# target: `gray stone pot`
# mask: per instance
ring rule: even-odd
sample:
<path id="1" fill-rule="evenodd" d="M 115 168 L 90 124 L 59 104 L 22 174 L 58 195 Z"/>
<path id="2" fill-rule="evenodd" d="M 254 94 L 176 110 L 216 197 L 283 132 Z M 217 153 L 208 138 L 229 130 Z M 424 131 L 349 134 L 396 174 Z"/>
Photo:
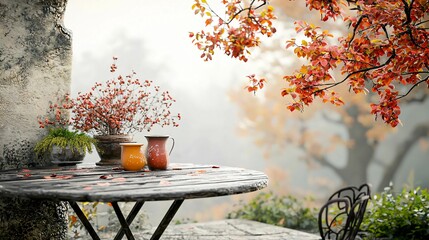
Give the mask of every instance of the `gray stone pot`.
<path id="1" fill-rule="evenodd" d="M 51 162 L 58 165 L 74 165 L 78 164 L 82 162 L 85 156 L 85 153 L 81 153 L 78 151 L 73 151 L 69 148 L 71 147 L 61 148 L 57 146 L 53 146 L 53 148 L 50 155 Z"/>
<path id="2" fill-rule="evenodd" d="M 112 165 L 121 166 L 121 148 L 120 143 L 129 143 L 133 142 L 133 135 L 106 135 L 104 136 L 97 136 L 93 137 L 97 140 L 97 145 L 98 149 L 97 150 L 100 157 L 100 161 L 95 164 L 97 165 L 103 166 L 106 165 Z"/>

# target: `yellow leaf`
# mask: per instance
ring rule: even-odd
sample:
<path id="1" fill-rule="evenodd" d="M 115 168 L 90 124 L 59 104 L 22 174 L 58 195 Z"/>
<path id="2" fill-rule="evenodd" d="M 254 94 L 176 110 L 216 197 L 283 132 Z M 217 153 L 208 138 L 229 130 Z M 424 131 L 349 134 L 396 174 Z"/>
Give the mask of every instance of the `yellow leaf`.
<path id="1" fill-rule="evenodd" d="M 210 12 L 206 12 L 205 14 L 210 17 L 212 17 L 211 13 Z"/>
<path id="2" fill-rule="evenodd" d="M 201 0 L 201 2 L 207 4 L 207 1 L 205 0 Z"/>
<path id="3" fill-rule="evenodd" d="M 302 45 L 307 46 L 308 45 L 307 41 L 303 40 L 302 41 Z"/>

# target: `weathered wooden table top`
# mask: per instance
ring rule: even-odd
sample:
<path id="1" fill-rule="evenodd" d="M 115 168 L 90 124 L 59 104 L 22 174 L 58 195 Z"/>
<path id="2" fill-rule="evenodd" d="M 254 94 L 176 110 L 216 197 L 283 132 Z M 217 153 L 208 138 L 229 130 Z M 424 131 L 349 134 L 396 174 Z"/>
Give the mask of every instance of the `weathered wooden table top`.
<path id="1" fill-rule="evenodd" d="M 229 195 L 255 191 L 267 187 L 268 177 L 262 172 L 240 168 L 222 166 L 183 164 L 174 164 L 166 171 L 149 171 L 145 170 L 136 172 L 125 171 L 118 168 L 107 167 L 73 168 L 60 167 L 41 169 L 28 169 L 0 171 L 0 196 L 6 197 L 15 196 L 38 199 L 69 201 L 97 201 L 104 202 L 127 201 L 152 201 L 200 198 Z"/>

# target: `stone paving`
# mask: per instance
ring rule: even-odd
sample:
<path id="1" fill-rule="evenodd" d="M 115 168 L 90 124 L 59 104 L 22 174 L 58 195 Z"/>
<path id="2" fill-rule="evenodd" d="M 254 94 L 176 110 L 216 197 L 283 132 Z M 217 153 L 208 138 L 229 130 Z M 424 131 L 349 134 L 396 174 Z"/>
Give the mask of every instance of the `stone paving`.
<path id="1" fill-rule="evenodd" d="M 294 230 L 257 222 L 253 221 L 234 219 L 228 219 L 226 220 L 215 221 L 203 223 L 197 223 L 174 225 L 168 227 L 161 238 L 161 240 L 317 240 L 321 239 L 320 236 Z M 141 232 L 135 234 L 137 239 L 149 239 L 149 233 Z"/>

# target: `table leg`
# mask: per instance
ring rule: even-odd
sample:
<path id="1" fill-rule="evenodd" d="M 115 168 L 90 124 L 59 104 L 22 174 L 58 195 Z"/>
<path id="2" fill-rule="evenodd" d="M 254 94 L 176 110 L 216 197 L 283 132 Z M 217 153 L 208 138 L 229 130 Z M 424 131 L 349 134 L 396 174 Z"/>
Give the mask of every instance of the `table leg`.
<path id="1" fill-rule="evenodd" d="M 100 240 L 100 237 L 99 237 L 90 223 L 83 212 L 82 211 L 79 206 L 75 201 L 69 201 L 69 203 L 81 221 L 92 238 L 94 240 Z"/>
<path id="2" fill-rule="evenodd" d="M 134 206 L 128 215 L 126 221 L 128 225 L 131 225 L 132 222 L 142 207 L 144 203 L 144 201 L 138 201 Z M 124 233 L 124 229 L 121 224 L 121 227 L 114 239 L 115 240 L 121 240 L 125 232 Z"/>
<path id="3" fill-rule="evenodd" d="M 180 200 L 175 200 L 172 204 L 162 220 L 155 231 L 150 240 L 158 240 L 161 236 L 165 230 L 180 207 L 184 200 L 182 199 Z"/>
<path id="4" fill-rule="evenodd" d="M 121 226 L 122 231 L 120 229 L 120 232 L 124 231 L 126 236 L 127 236 L 128 240 L 135 240 L 135 239 L 124 216 L 123 215 L 117 203 L 118 202 L 111 202 L 112 205 L 120 223 L 122 227 Z"/>

